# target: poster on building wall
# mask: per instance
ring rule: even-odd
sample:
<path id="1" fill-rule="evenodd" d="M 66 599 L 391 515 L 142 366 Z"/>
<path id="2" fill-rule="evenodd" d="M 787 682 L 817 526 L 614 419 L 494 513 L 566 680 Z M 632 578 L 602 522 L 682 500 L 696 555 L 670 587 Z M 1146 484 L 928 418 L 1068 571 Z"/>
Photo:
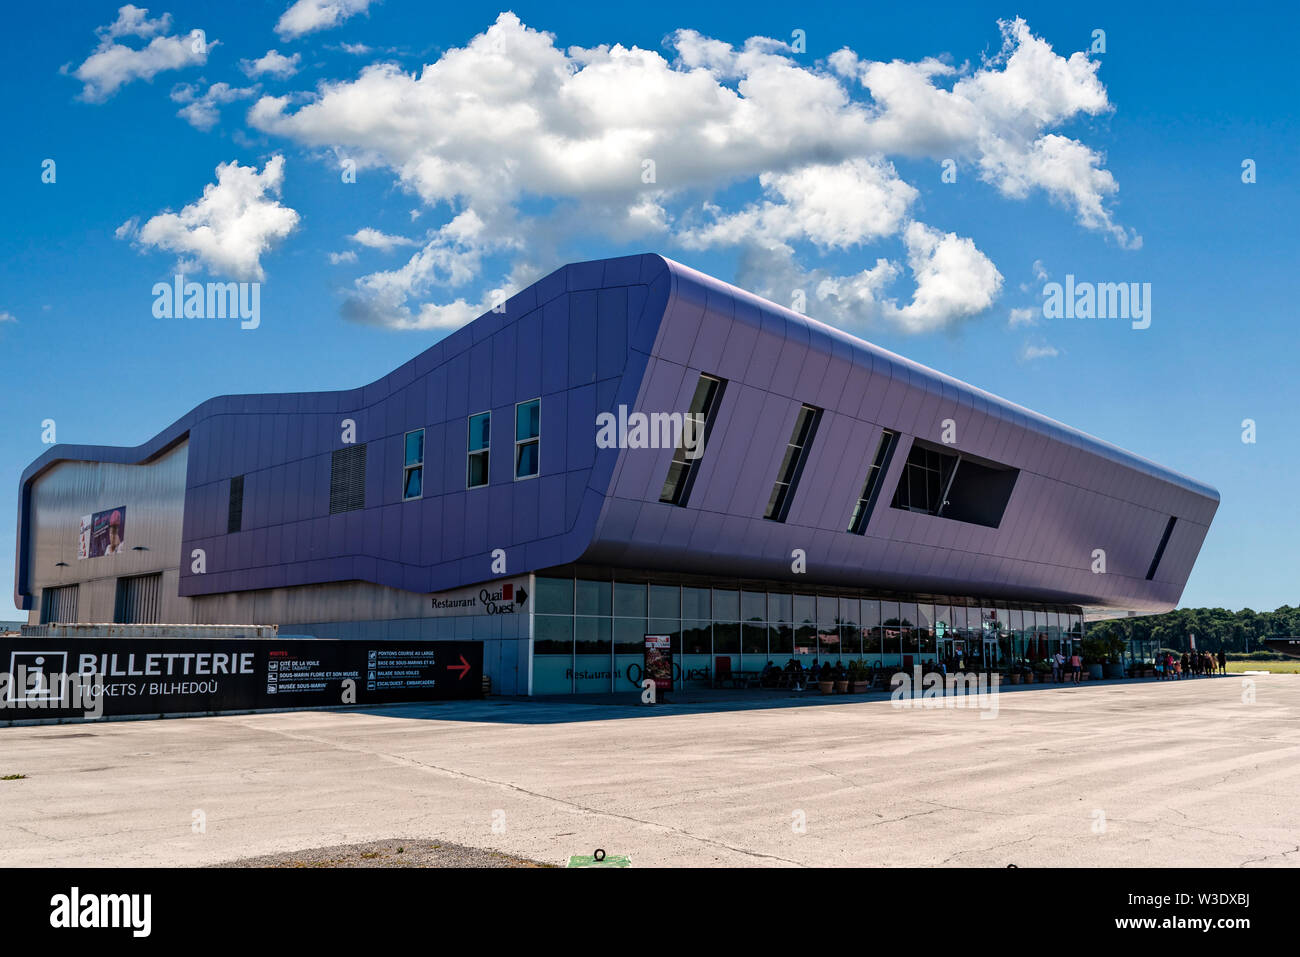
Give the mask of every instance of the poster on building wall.
<path id="1" fill-rule="evenodd" d="M 319 639 L 21 638 L 0 641 L 0 721 L 56 718 L 183 715 L 472 698 L 482 697 L 483 643 L 479 641 L 377 642 Z"/>
<path id="2" fill-rule="evenodd" d="M 78 546 L 78 559 L 92 558 L 123 552 L 125 548 L 125 530 L 126 510 L 125 506 L 119 506 L 81 517 Z"/>
<path id="3" fill-rule="evenodd" d="M 670 635 L 652 635 L 646 634 L 644 638 L 644 666 L 643 677 L 652 679 L 658 692 L 673 691 L 673 665 Z"/>

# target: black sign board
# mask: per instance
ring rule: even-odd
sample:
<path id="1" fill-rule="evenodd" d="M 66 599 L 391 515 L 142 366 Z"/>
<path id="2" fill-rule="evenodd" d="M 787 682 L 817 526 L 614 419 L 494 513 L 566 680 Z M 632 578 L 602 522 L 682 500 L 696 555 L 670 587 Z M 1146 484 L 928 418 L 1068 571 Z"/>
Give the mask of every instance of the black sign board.
<path id="1" fill-rule="evenodd" d="M 168 715 L 472 698 L 482 695 L 482 643 L 464 641 L 376 642 L 321 639 L 177 639 L 149 638 L 0 638 L 0 721 L 76 717 Z"/>

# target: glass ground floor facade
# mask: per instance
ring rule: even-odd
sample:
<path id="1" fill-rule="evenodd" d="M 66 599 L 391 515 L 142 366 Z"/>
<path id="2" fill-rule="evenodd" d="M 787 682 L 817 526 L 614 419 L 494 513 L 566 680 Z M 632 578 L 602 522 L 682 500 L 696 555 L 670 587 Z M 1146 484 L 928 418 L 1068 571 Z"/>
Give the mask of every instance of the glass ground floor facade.
<path id="1" fill-rule="evenodd" d="M 1044 660 L 1059 650 L 1068 657 L 1084 634 L 1080 607 L 988 600 L 966 597 L 887 593 L 764 582 L 578 570 L 536 574 L 533 613 L 533 694 L 603 693 L 635 690 L 641 680 L 645 634 L 671 636 L 675 688 L 709 687 L 718 671 L 760 671 L 769 660 L 782 667 L 793 657 L 805 666 L 856 660 L 877 668 L 908 668 L 926 661 L 945 660 L 951 668 L 1004 670 L 1017 663 Z"/>

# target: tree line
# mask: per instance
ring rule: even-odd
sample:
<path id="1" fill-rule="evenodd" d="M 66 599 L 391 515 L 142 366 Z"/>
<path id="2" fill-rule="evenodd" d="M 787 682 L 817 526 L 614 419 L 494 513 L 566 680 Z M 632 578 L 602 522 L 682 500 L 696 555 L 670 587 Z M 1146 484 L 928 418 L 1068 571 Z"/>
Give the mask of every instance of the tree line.
<path id="1" fill-rule="evenodd" d="M 1241 653 L 1266 650 L 1263 640 L 1272 637 L 1300 636 L 1300 608 L 1284 605 L 1273 611 L 1259 612 L 1246 608 L 1235 612 L 1222 608 L 1182 608 L 1165 614 L 1094 622 L 1087 626 L 1088 638 L 1106 638 L 1115 637 L 1125 640 L 1156 641 L 1161 647 L 1188 650 L 1190 635 L 1195 634 L 1197 649 L 1216 652 L 1221 648 L 1228 653 Z"/>

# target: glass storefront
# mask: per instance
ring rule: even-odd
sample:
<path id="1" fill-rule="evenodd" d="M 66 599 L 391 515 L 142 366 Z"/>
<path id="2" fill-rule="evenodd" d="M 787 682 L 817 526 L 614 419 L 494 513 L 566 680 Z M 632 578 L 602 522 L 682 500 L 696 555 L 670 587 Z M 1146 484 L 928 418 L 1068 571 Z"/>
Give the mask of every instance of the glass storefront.
<path id="1" fill-rule="evenodd" d="M 903 668 L 943 659 L 951 668 L 1005 668 L 1046 659 L 1059 650 L 1068 657 L 1083 635 L 1080 610 L 1055 610 L 930 596 L 913 601 L 776 589 L 741 582 L 729 588 L 654 582 L 539 576 L 535 579 L 533 686 L 534 694 L 601 693 L 636 690 L 641 680 L 644 634 L 670 635 L 676 688 L 708 688 L 716 676 L 738 671 L 760 671 L 768 661 L 782 668 L 792 657 L 808 667 L 859 660 L 872 667 Z"/>

